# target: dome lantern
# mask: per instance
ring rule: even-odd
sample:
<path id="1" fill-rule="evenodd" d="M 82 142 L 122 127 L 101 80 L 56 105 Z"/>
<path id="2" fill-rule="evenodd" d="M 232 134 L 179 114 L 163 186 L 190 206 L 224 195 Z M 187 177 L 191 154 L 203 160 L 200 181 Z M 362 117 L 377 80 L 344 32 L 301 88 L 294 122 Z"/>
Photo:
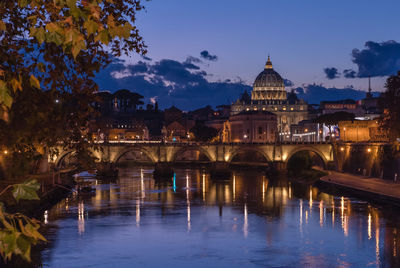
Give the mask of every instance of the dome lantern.
<path id="1" fill-rule="evenodd" d="M 268 54 L 268 59 L 265 66 L 265 69 L 273 69 L 272 63 L 270 59 L 270 57 Z"/>

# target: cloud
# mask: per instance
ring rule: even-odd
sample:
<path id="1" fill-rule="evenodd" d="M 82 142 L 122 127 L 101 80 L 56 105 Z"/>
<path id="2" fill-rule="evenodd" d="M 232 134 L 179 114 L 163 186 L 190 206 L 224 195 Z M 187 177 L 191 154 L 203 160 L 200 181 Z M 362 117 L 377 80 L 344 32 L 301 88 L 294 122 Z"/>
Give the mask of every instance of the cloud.
<path id="1" fill-rule="evenodd" d="M 132 74 L 129 69 L 125 69 L 123 70 L 117 71 L 113 71 L 110 73 L 113 78 L 117 79 L 121 79 L 127 77 L 132 76 Z"/>
<path id="2" fill-rule="evenodd" d="M 152 61 L 152 59 L 146 56 L 142 56 L 143 59 L 147 61 Z"/>
<path id="3" fill-rule="evenodd" d="M 183 66 L 188 69 L 199 70 L 200 68 L 200 67 L 191 63 L 185 62 L 184 61 Z"/>
<path id="4" fill-rule="evenodd" d="M 200 53 L 200 54 L 202 58 L 210 61 L 217 61 L 218 59 L 219 58 L 215 55 L 211 55 L 207 50 L 205 50 Z"/>
<path id="5" fill-rule="evenodd" d="M 283 79 L 284 81 L 285 88 L 286 87 L 293 87 L 294 85 L 294 84 L 291 80 L 287 79 Z"/>
<path id="6" fill-rule="evenodd" d="M 207 74 L 204 72 L 197 72 L 195 73 L 191 72 L 191 69 L 200 69 L 193 66 L 196 65 L 183 63 L 173 60 L 168 59 L 164 59 L 150 66 L 150 72 L 158 76 L 165 81 L 170 81 L 180 87 L 184 87 L 186 84 L 195 83 L 205 83 L 206 81 L 204 77 Z"/>
<path id="7" fill-rule="evenodd" d="M 339 78 L 340 77 L 339 73 L 337 69 L 333 67 L 329 68 L 325 68 L 323 69 L 326 76 L 326 78 L 331 79 Z"/>
<path id="8" fill-rule="evenodd" d="M 386 76 L 396 74 L 400 69 L 400 44 L 393 40 L 380 43 L 369 41 L 365 43 L 365 49 L 360 50 L 358 49 L 353 49 L 352 54 L 352 60 L 358 67 L 358 71 L 357 76 L 360 77 Z"/>
<path id="9" fill-rule="evenodd" d="M 344 88 L 327 88 L 322 85 L 313 84 L 309 84 L 301 87 L 296 88 L 295 90 L 298 94 L 298 97 L 305 100 L 310 104 L 318 104 L 322 101 L 326 100 L 330 100 L 334 101 L 336 100 L 351 99 L 357 100 L 365 98 L 367 92 L 360 90 L 354 89 L 351 85 Z M 375 92 L 372 93 L 377 96 L 381 93 Z"/>
<path id="10" fill-rule="evenodd" d="M 120 60 L 114 61 L 105 69 L 98 74 L 96 78 L 101 90 L 107 90 L 114 92 L 122 88 L 126 88 L 145 96 L 147 103 L 156 100 L 160 103 L 160 108 L 164 108 L 175 105 L 184 110 L 189 110 L 209 105 L 216 106 L 222 104 L 229 104 L 237 99 L 244 90 L 250 91 L 251 87 L 247 85 L 241 80 L 229 80 L 213 82 L 206 80 L 210 75 L 195 64 L 187 61 L 181 62 L 169 59 L 164 59 L 157 62 L 139 62 L 135 64 L 126 65 L 125 62 Z"/>
<path id="11" fill-rule="evenodd" d="M 343 72 L 344 77 L 347 78 L 356 78 L 357 74 L 357 72 L 351 69 L 345 69 Z"/>
<path id="12" fill-rule="evenodd" d="M 107 90 L 114 92 L 122 88 L 126 88 L 145 96 L 145 102 L 154 102 L 156 99 L 162 109 L 174 105 L 184 110 L 190 110 L 202 107 L 206 105 L 216 106 L 222 104 L 229 104 L 237 100 L 246 89 L 249 93 L 253 88 L 239 78 L 229 79 L 214 82 L 208 81 L 209 74 L 193 63 L 196 68 L 188 64 L 187 60 L 182 62 L 169 59 L 164 59 L 156 62 L 140 62 L 128 65 L 123 60 L 115 60 L 105 69 L 96 76 L 96 80 L 99 85 L 101 90 Z M 365 97 L 366 91 L 354 89 L 351 85 L 344 88 L 328 88 L 322 85 L 310 84 L 295 88 L 299 98 L 303 99 L 312 104 L 317 104 L 324 100 L 361 99 Z M 291 80 L 285 79 L 286 86 L 289 86 Z M 347 72 L 351 74 L 351 70 Z"/>
<path id="13" fill-rule="evenodd" d="M 196 57 L 190 56 L 188 56 L 185 61 L 185 62 L 190 63 L 202 63 L 202 60 Z"/>

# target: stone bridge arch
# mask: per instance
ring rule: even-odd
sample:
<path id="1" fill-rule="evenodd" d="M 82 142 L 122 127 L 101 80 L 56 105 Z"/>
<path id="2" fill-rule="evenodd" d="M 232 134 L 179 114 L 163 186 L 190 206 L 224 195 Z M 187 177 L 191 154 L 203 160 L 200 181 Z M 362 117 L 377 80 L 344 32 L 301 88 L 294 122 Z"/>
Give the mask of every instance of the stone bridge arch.
<path id="1" fill-rule="evenodd" d="M 250 152 L 255 152 L 261 154 L 266 160 L 268 164 L 272 162 L 270 158 L 266 152 L 260 148 L 259 148 L 252 146 L 238 146 L 240 147 L 236 148 L 230 152 L 229 157 L 225 160 L 229 163 L 231 163 L 234 157 L 238 155 L 239 153 Z"/>
<path id="2" fill-rule="evenodd" d="M 143 153 L 150 159 L 152 163 L 156 163 L 157 161 L 156 157 L 148 150 L 145 148 L 141 146 L 134 146 L 126 148 L 125 148 L 118 152 L 117 153 L 113 159 L 110 159 L 110 162 L 115 163 L 115 164 L 125 155 L 130 152 L 134 152 L 134 151 Z"/>
<path id="3" fill-rule="evenodd" d="M 302 146 L 300 147 L 296 147 L 287 153 L 287 156 L 284 162 L 287 164 L 290 158 L 295 154 L 302 151 L 306 151 L 315 153 L 316 155 L 320 157 L 324 165 L 324 167 L 327 167 L 329 161 L 328 160 L 323 152 L 317 148 L 313 146 Z"/>
<path id="4" fill-rule="evenodd" d="M 198 151 L 202 154 L 203 154 L 208 158 L 209 162 L 211 162 L 215 161 L 211 154 L 204 148 L 201 146 L 196 146 L 191 145 L 193 146 L 185 146 L 181 147 L 175 151 L 172 157 L 172 162 L 176 162 L 178 156 L 186 152 L 191 151 Z"/>
<path id="5" fill-rule="evenodd" d="M 65 158 L 71 155 L 76 152 L 73 150 L 66 150 L 68 151 L 64 151 L 56 158 L 55 163 L 54 161 L 56 167 L 59 168 L 63 160 L 67 159 Z"/>

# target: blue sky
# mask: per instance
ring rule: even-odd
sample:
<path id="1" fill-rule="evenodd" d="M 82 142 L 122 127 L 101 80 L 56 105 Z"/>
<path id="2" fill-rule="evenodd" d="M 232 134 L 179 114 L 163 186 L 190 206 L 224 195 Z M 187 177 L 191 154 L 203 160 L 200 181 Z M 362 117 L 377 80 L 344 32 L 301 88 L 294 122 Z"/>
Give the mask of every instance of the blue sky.
<path id="1" fill-rule="evenodd" d="M 200 57 L 200 52 L 206 50 L 219 58 L 215 61 L 204 61 L 197 65 L 207 73 L 206 79 L 213 82 L 229 79 L 236 81 L 243 80 L 245 84 L 251 85 L 254 79 L 262 69 L 269 53 L 275 68 L 283 77 L 293 81 L 296 87 L 317 83 L 329 87 L 343 88 L 350 85 L 357 89 L 366 90 L 368 83 L 366 78 L 347 78 L 327 79 L 323 68 L 334 67 L 341 73 L 346 69 L 358 70 L 358 66 L 353 63 L 352 49 L 364 50 L 366 41 L 371 41 L 379 44 L 391 40 L 400 42 L 400 18 L 398 14 L 400 7 L 400 1 L 342 0 L 332 1 L 300 0 L 279 0 L 274 1 L 264 0 L 245 1 L 231 0 L 204 0 L 200 1 L 168 0 L 153 0 L 145 3 L 146 11 L 139 14 L 137 24 L 150 52 L 146 55 L 151 58 L 153 63 L 165 59 L 170 59 L 182 62 L 189 56 Z M 372 79 L 373 90 L 382 91 L 386 77 L 379 76 Z M 125 57 L 126 64 L 136 64 L 141 58 L 134 54 L 130 57 Z M 396 67 L 400 65 L 400 48 L 387 57 L 394 57 Z"/>

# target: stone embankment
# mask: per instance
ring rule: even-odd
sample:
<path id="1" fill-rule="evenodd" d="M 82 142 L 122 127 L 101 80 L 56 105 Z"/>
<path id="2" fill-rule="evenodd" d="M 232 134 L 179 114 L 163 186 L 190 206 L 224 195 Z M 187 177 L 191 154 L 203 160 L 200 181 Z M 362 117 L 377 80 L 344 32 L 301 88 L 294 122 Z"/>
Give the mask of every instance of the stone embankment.
<path id="1" fill-rule="evenodd" d="M 329 174 L 321 178 L 318 184 L 323 187 L 333 187 L 337 189 L 343 190 L 359 197 L 373 201 L 381 203 L 389 203 L 393 205 L 400 206 L 400 182 L 389 181 L 377 178 L 373 178 L 331 171 L 329 171 Z"/>

